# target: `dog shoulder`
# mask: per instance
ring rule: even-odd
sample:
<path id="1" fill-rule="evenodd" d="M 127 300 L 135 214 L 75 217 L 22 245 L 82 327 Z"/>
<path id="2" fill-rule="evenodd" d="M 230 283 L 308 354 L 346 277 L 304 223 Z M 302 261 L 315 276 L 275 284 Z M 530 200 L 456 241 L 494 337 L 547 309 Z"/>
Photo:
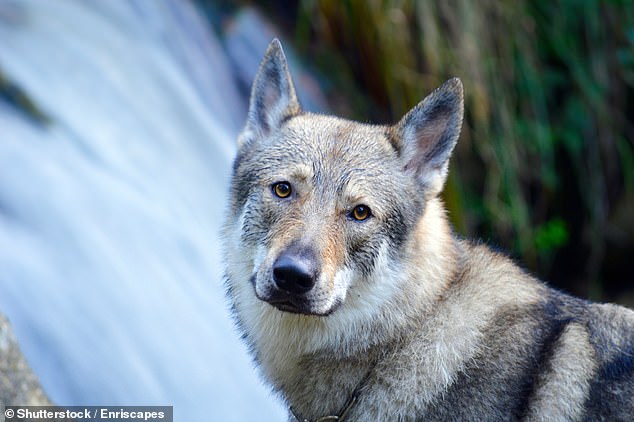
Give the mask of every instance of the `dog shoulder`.
<path id="1" fill-rule="evenodd" d="M 516 417 L 547 420 L 573 419 L 594 415 L 598 418 L 608 415 L 611 419 L 623 420 L 634 412 L 634 311 L 616 305 L 596 304 L 566 295 L 549 287 L 527 273 L 507 257 L 481 244 L 459 241 L 464 252 L 463 268 L 441 307 L 445 311 L 439 320 L 439 334 L 457 339 L 449 343 L 440 362 L 446 365 L 451 361 L 451 352 L 459 356 L 452 368 L 445 366 L 446 387 L 445 403 L 458 403 L 465 397 L 480 395 L 483 406 L 488 411 L 514 408 Z M 455 406 L 445 409 L 447 415 L 456 416 Z M 465 406 L 464 418 L 477 417 Z M 471 329 L 459 332 L 458 320 Z M 442 406 L 436 406 L 437 415 L 444 415 Z M 441 321 L 453 321 L 443 325 Z"/>
<path id="2" fill-rule="evenodd" d="M 592 304 L 589 308 L 587 324 L 591 342 L 597 358 L 597 366 L 595 376 L 590 386 L 589 396 L 586 405 L 589 415 L 596 415 L 596 418 L 603 417 L 609 420 L 629 420 L 634 413 L 634 311 L 623 307 L 611 304 Z"/>

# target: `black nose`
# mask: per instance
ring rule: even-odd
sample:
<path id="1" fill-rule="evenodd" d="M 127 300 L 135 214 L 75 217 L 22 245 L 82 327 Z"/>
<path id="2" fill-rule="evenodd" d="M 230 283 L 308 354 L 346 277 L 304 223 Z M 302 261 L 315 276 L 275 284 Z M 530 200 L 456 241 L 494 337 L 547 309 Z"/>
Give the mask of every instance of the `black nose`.
<path id="1" fill-rule="evenodd" d="M 278 288 L 294 294 L 303 294 L 309 291 L 314 287 L 317 276 L 317 264 L 313 253 L 309 250 L 301 250 L 294 247 L 290 247 L 277 258 L 273 266 L 273 275 L 274 281 Z"/>

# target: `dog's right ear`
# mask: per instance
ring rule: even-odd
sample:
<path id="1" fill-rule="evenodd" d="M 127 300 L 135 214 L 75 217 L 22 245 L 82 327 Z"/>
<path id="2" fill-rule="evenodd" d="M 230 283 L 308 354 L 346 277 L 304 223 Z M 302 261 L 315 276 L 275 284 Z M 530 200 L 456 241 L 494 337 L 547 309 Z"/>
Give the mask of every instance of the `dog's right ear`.
<path id="1" fill-rule="evenodd" d="M 276 37 L 270 44 L 261 63 L 253 84 L 250 98 L 250 102 L 246 125 L 239 137 L 238 142 L 239 148 L 256 139 L 262 139 L 281 126 L 285 120 L 301 113 L 301 108 L 296 96 L 294 86 L 288 68 L 287 61 L 279 41 Z"/>

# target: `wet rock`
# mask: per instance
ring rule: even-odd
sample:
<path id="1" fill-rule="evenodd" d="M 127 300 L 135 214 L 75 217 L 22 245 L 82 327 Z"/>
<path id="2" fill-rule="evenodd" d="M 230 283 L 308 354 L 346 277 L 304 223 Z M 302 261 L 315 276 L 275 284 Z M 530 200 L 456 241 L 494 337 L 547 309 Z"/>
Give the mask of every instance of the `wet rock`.
<path id="1" fill-rule="evenodd" d="M 7 405 L 51 405 L 50 401 L 43 391 L 37 378 L 27 363 L 18 345 L 9 323 L 5 316 L 0 313 L 0 406 Z"/>

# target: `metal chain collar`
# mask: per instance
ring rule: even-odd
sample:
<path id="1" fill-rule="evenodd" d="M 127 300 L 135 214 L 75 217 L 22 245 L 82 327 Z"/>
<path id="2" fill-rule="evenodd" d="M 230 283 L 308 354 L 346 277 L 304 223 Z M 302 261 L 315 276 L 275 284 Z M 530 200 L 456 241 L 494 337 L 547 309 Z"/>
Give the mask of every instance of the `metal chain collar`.
<path id="1" fill-rule="evenodd" d="M 370 377 L 371 373 L 378 362 L 376 360 L 370 367 L 364 376 L 358 384 L 338 415 L 334 415 L 324 416 L 317 419 L 313 422 L 328 422 L 333 421 L 340 422 L 344 422 L 346 417 L 350 410 L 357 401 L 361 390 L 363 388 Z M 312 422 L 311 420 L 299 417 L 292 405 L 289 410 L 296 422 Z"/>
<path id="2" fill-rule="evenodd" d="M 352 395 L 348 401 L 347 401 L 339 415 L 335 415 L 325 416 L 319 418 L 314 421 L 316 422 L 325 422 L 332 421 L 343 422 L 350 409 L 357 400 L 357 395 Z M 309 419 L 301 418 L 298 416 L 292 406 L 289 409 L 291 413 L 297 422 L 311 422 Z"/>

